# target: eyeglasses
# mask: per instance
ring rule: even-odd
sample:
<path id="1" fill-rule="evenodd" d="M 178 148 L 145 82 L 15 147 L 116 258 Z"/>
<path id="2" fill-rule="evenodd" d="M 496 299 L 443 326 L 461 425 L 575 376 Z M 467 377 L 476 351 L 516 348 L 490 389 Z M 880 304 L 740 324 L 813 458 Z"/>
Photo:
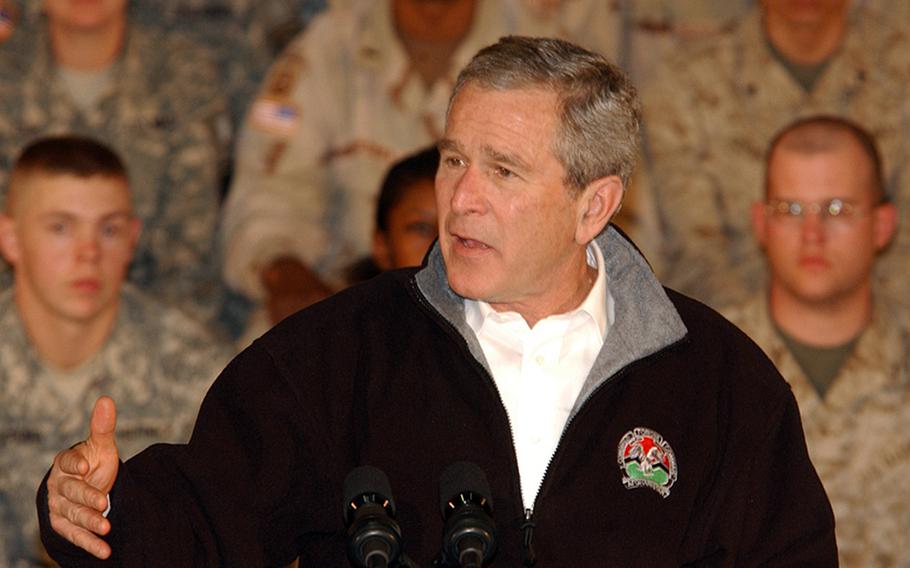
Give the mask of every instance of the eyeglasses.
<path id="1" fill-rule="evenodd" d="M 846 226 L 856 219 L 863 216 L 866 212 L 864 208 L 838 198 L 834 198 L 826 201 L 814 202 L 805 202 L 797 200 L 769 199 L 765 205 L 766 211 L 773 219 L 796 224 L 802 222 L 807 215 L 814 214 L 818 215 L 823 223 L 838 226 Z"/>

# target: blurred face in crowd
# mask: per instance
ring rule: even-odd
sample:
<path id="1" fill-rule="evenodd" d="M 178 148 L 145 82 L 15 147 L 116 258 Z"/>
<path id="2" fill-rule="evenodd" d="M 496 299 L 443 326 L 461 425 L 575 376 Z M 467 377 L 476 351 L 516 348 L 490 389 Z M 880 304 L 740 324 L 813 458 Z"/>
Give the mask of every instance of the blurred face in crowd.
<path id="1" fill-rule="evenodd" d="M 804 304 L 823 305 L 870 292 L 872 267 L 877 253 L 887 245 L 895 230 L 895 210 L 891 204 L 881 204 L 873 183 L 873 166 L 859 143 L 848 134 L 841 134 L 842 140 L 830 149 L 809 153 L 777 147 L 771 157 L 768 168 L 768 205 L 756 204 L 753 208 L 753 224 L 758 239 L 765 249 L 771 274 L 772 298 L 776 293 Z"/>
<path id="2" fill-rule="evenodd" d="M 588 276 L 585 248 L 607 221 L 592 224 L 588 207 L 606 207 L 613 211 L 618 206 L 622 185 L 617 176 L 610 176 L 613 202 L 594 190 L 603 188 L 596 181 L 582 191 L 574 191 L 565 185 L 565 170 L 553 151 L 558 122 L 556 93 L 541 89 L 486 90 L 469 83 L 462 88 L 452 103 L 440 149 L 441 159 L 436 181 L 437 204 L 440 218 L 439 240 L 450 285 L 459 295 L 488 302 L 497 310 L 516 310 L 530 322 L 527 313 L 550 315 L 574 309 L 584 296 L 574 297 Z"/>
<path id="3" fill-rule="evenodd" d="M 392 6 L 393 16 L 397 30 L 405 37 L 415 40 L 431 42 L 449 42 L 458 40 L 466 35 L 472 24 L 477 0 L 393 0 Z"/>
<path id="4" fill-rule="evenodd" d="M 5 258 L 13 265 L 17 300 L 24 309 L 37 311 L 61 321 L 86 323 L 117 308 L 119 292 L 139 234 L 139 221 L 134 217 L 126 180 L 117 177 L 95 176 L 87 178 L 36 172 L 22 175 L 16 182 L 15 197 L 10 214 L 0 216 L 0 243 Z"/>
<path id="5" fill-rule="evenodd" d="M 374 259 L 379 267 L 384 270 L 412 266 L 419 266 L 437 234 L 437 213 L 433 179 L 421 179 L 413 182 L 405 189 L 399 202 L 389 210 L 387 217 L 387 230 L 375 232 L 373 244 Z"/>
<path id="6" fill-rule="evenodd" d="M 124 22 L 126 18 L 126 0 L 44 0 L 44 10 L 52 26 L 58 26 L 73 30 L 90 31 L 106 27 Z"/>
<path id="7" fill-rule="evenodd" d="M 849 0 L 762 0 L 761 4 L 766 18 L 772 18 L 778 21 L 794 26 L 821 26 L 845 18 L 849 5 Z"/>

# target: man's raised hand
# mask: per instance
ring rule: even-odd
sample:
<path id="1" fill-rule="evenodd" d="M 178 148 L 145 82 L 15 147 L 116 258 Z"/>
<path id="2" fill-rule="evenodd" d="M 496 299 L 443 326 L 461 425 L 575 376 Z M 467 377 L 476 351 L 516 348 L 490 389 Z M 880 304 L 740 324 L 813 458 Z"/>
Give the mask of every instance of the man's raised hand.
<path id="1" fill-rule="evenodd" d="M 96 535 L 105 535 L 111 530 L 110 522 L 102 515 L 108 504 L 108 495 L 115 481 L 119 465 L 119 456 L 115 440 L 116 410 L 114 402 L 110 397 L 102 396 L 96 401 L 92 414 L 89 438 L 70 449 L 61 452 L 56 456 L 47 484 L 51 527 L 64 538 L 102 560 L 111 555 L 110 545 Z"/>

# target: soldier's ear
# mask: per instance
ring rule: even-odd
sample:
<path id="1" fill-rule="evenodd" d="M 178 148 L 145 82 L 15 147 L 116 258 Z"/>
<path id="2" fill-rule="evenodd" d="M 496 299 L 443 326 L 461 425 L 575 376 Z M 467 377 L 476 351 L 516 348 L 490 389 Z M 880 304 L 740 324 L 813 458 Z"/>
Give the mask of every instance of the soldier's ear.
<path id="1" fill-rule="evenodd" d="M 751 221 L 753 233 L 761 248 L 765 247 L 767 236 L 767 220 L 765 212 L 765 206 L 764 202 L 753 202 L 751 208 Z"/>
<path id="2" fill-rule="evenodd" d="M 897 225 L 897 213 L 895 205 L 889 202 L 885 202 L 878 205 L 873 211 L 875 225 L 874 226 L 874 237 L 876 250 L 880 251 L 886 247 L 891 241 L 894 236 Z"/>
<path id="3" fill-rule="evenodd" d="M 0 252 L 9 264 L 15 266 L 18 262 L 21 255 L 16 230 L 15 220 L 5 213 L 0 213 Z"/>
<path id="4" fill-rule="evenodd" d="M 387 235 L 383 232 L 378 230 L 373 233 L 372 248 L 372 252 L 373 260 L 380 269 L 384 271 L 392 268 L 392 253 L 391 248 L 388 242 Z"/>

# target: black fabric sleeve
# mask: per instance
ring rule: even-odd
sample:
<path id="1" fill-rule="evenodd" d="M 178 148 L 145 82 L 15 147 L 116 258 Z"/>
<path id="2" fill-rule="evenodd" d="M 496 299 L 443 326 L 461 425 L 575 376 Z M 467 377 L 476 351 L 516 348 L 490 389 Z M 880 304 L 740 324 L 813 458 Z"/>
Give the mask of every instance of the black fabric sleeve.
<path id="1" fill-rule="evenodd" d="M 116 499 L 112 501 L 110 542 L 115 559 L 103 565 L 144 566 L 264 566 L 288 564 L 296 557 L 294 532 L 305 526 L 301 500 L 289 497 L 291 486 L 300 494 L 307 495 L 307 478 L 312 482 L 319 477 L 308 474 L 299 457 L 307 448 L 300 435 L 302 428 L 295 394 L 286 383 L 268 353 L 254 346 L 237 357 L 214 383 L 202 405 L 191 440 L 187 445 L 155 444 L 120 466 Z M 43 537 L 50 555 L 63 565 L 92 565 L 87 556 L 73 553 L 73 547 L 54 534 L 48 522 L 46 484 L 42 484 L 42 492 L 38 497 Z M 288 519 L 300 520 L 293 525 Z"/>

